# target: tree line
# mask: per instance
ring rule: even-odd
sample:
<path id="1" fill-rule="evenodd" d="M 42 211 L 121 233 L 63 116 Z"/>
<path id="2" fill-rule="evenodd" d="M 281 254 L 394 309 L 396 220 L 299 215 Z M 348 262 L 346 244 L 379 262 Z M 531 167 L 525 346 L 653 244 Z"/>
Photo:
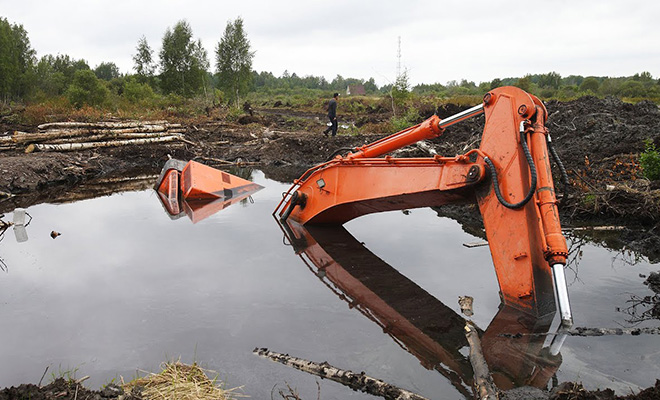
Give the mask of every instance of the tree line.
<path id="1" fill-rule="evenodd" d="M 202 98 L 208 102 L 238 104 L 250 92 L 266 94 L 309 92 L 316 96 L 321 96 L 333 91 L 343 92 L 350 85 L 362 85 L 367 95 L 404 94 L 450 98 L 465 95 L 480 95 L 496 87 L 510 85 L 517 86 L 544 99 L 569 99 L 585 95 L 660 99 L 660 80 L 653 78 L 648 71 L 629 77 L 560 76 L 557 72 L 529 75 L 519 78 L 503 78 L 477 84 L 468 80 L 410 86 L 406 72 L 398 77 L 394 83 L 378 87 L 373 78 L 367 79 L 345 78 L 338 74 L 331 82 L 322 76 L 302 76 L 286 71 L 278 77 L 269 72 L 258 72 L 252 69 L 254 54 L 241 17 L 228 22 L 222 36 L 214 49 L 212 70 L 208 54 L 200 39 L 195 39 L 190 25 L 184 19 L 166 30 L 163 36 L 160 51 L 156 54 L 144 36 L 138 40 L 133 57 L 133 73 L 121 74 L 114 62 L 103 62 L 92 69 L 84 59 L 76 60 L 67 55 L 46 55 L 37 59 L 35 50 L 31 47 L 28 35 L 22 25 L 10 23 L 7 19 L 0 17 L 0 102 L 7 103 L 12 101 L 27 102 L 43 102 L 55 99 L 64 99 L 77 108 L 87 105 L 101 107 L 116 103 L 146 106 L 161 102 L 165 104 L 188 98 Z"/>

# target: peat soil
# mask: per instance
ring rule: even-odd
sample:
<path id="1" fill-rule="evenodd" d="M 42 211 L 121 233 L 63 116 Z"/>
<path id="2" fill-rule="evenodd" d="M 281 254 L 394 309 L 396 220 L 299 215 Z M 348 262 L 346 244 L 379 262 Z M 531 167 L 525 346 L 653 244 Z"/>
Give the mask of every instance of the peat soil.
<path id="1" fill-rule="evenodd" d="M 307 169 L 336 155 L 385 137 L 382 133 L 348 134 L 356 127 L 364 131 L 372 127 L 386 124 L 390 115 L 385 109 L 369 110 L 366 114 L 339 121 L 347 126 L 335 138 L 322 135 L 325 119 L 322 110 L 316 115 L 283 107 L 253 110 L 231 123 L 217 117 L 186 124 L 185 142 L 130 146 L 70 152 L 40 152 L 25 154 L 23 148 L 0 151 L 0 214 L 44 202 L 58 203 L 107 194 L 121 190 L 135 190 L 151 187 L 164 162 L 170 157 L 186 160 L 192 159 L 220 168 L 228 161 L 253 165 L 263 171 L 269 179 L 290 183 Z M 558 192 L 561 197 L 559 206 L 563 226 L 591 226 L 614 225 L 624 227 L 613 231 L 580 231 L 589 239 L 615 249 L 629 249 L 646 257 L 653 263 L 660 262 L 660 182 L 644 179 L 638 160 L 647 139 L 660 146 L 660 110 L 654 103 L 646 101 L 635 104 L 624 103 L 615 98 L 584 97 L 570 102 L 549 101 L 546 105 L 549 115 L 547 123 L 556 150 L 567 172 L 568 184 L 562 186 L 558 167 L 553 171 Z M 441 137 L 399 150 L 394 155 L 398 157 L 426 157 L 433 151 L 444 156 L 461 154 L 479 146 L 484 117 L 480 116 L 449 127 Z M 47 386 L 24 385 L 0 391 L 0 400 L 19 398 L 74 398 L 73 389 L 50 387 L 61 382 L 56 381 Z M 636 395 L 617 397 L 608 391 L 588 392 L 579 386 L 573 386 L 552 398 L 591 399 L 660 399 L 660 382 Z M 479 235 L 483 227 L 479 213 L 475 205 L 445 206 L 435 209 L 439 214 L 457 219 L 468 232 Z M 467 108 L 444 104 L 436 109 L 420 111 L 420 122 L 435 112 L 443 119 Z M 11 134 L 13 130 L 37 131 L 37 127 L 11 125 L 0 119 L 0 136 Z M 75 398 L 104 398 L 101 392 L 79 392 Z"/>

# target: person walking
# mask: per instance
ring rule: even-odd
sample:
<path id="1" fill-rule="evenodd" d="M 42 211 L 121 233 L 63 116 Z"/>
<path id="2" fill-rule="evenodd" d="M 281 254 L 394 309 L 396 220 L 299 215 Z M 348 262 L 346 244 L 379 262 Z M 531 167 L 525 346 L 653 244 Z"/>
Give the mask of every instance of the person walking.
<path id="1" fill-rule="evenodd" d="M 326 137 L 331 130 L 332 132 L 332 137 L 336 136 L 338 127 L 337 116 L 336 112 L 337 108 L 337 101 L 340 93 L 334 93 L 333 97 L 330 101 L 328 107 L 328 117 L 331 123 L 331 125 L 323 132 Z"/>

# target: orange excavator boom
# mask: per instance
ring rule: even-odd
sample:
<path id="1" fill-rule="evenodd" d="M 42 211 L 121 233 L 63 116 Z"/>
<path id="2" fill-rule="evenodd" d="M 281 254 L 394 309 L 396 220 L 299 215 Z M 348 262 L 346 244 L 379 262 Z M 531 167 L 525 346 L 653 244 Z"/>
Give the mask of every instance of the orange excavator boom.
<path id="1" fill-rule="evenodd" d="M 443 120 L 434 116 L 420 124 L 359 148 L 345 156 L 338 156 L 309 170 L 296 180 L 274 212 L 282 220 L 291 219 L 300 224 L 342 224 L 352 219 L 369 213 L 477 201 L 482 216 L 502 296 L 505 303 L 538 316 L 556 311 L 556 299 L 564 326 L 573 324 L 564 274 L 567 252 L 566 242 L 561 230 L 547 144 L 548 132 L 545 126 L 547 111 L 539 99 L 515 87 L 501 87 L 488 92 L 483 99 L 483 103 Z M 410 158 L 397 158 L 386 155 L 402 147 L 441 135 L 448 126 L 483 113 L 485 117 L 485 124 L 479 148 L 454 157 Z"/>

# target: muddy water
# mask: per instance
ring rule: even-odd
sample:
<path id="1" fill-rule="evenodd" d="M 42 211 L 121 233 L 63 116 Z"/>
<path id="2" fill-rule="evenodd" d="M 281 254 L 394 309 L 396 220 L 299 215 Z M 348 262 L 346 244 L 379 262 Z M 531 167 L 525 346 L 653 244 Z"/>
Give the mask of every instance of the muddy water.
<path id="1" fill-rule="evenodd" d="M 457 297 L 470 294 L 476 300 L 473 320 L 484 334 L 487 356 L 502 386 L 529 384 L 546 387 L 556 379 L 583 382 L 588 388 L 613 387 L 622 395 L 654 383 L 660 375 L 660 338 L 654 336 L 567 337 L 558 354 L 549 351 L 549 340 L 539 339 L 510 342 L 496 334 L 513 330 L 552 331 L 557 322 L 531 321 L 514 311 L 500 308 L 498 287 L 487 247 L 466 248 L 463 244 L 480 240 L 463 232 L 457 222 L 439 217 L 430 209 L 372 215 L 349 222 L 344 229 L 289 232 L 294 239 L 288 239 L 270 214 L 287 186 L 267 179 L 256 170 L 251 178 L 266 187 L 250 200 L 235 204 L 194 224 L 187 217 L 171 220 L 152 191 L 130 192 L 63 205 L 40 205 L 29 208 L 28 240 L 18 244 L 10 228 L 0 243 L 4 271 L 0 271 L 0 387 L 39 381 L 47 366 L 46 380 L 67 371 L 92 376 L 86 386 L 94 388 L 113 380 L 134 378 L 137 370 L 156 371 L 163 360 L 195 361 L 216 372 L 228 387 L 243 386 L 243 392 L 257 399 L 270 398 L 273 387 L 295 386 L 304 399 L 317 398 L 316 378 L 252 355 L 253 348 L 260 347 L 364 373 L 432 398 L 463 399 L 468 393 L 471 378 Z M 636 257 L 584 243 L 579 263 L 566 270 L 576 326 L 605 327 L 658 326 L 658 319 L 633 323 L 647 308 L 629 309 L 633 297 L 653 296 L 641 276 L 660 269 Z M 372 398 L 331 382 L 318 380 L 322 399 Z M 62 233 L 55 240 L 49 236 L 52 230 Z M 331 266 L 319 270 L 315 261 Z"/>

